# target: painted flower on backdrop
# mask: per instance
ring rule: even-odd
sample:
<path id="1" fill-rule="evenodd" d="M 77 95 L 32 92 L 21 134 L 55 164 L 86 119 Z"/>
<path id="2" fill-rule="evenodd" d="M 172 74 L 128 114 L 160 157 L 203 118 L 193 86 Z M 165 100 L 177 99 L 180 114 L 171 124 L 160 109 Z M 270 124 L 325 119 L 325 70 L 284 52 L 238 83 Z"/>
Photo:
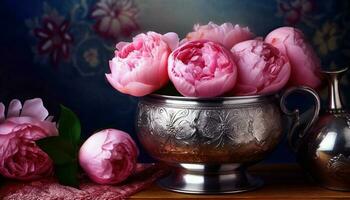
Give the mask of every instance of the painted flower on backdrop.
<path id="1" fill-rule="evenodd" d="M 314 45 L 318 47 L 318 52 L 322 55 L 327 55 L 328 53 L 337 49 L 339 40 L 342 36 L 342 34 L 339 30 L 337 24 L 332 22 L 327 21 L 320 29 L 316 31 L 314 37 L 313 36 L 313 41 Z"/>
<path id="2" fill-rule="evenodd" d="M 59 65 L 63 59 L 67 61 L 70 59 L 70 52 L 72 47 L 73 41 L 73 36 L 70 31 L 71 27 L 71 21 L 59 13 L 55 8 L 51 7 L 48 3 L 44 2 L 42 7 L 43 13 L 42 15 L 37 17 L 26 19 L 25 23 L 29 30 L 30 35 L 35 39 L 35 46 L 33 47 L 33 51 L 35 55 L 35 61 L 43 61 L 45 64 L 48 60 L 55 66 Z"/>
<path id="3" fill-rule="evenodd" d="M 59 64 L 60 59 L 69 59 L 69 50 L 70 46 L 73 42 L 73 39 L 69 32 L 69 21 L 65 20 L 62 22 L 56 22 L 53 20 L 43 18 L 41 27 L 34 29 L 34 34 L 38 39 L 37 47 L 38 53 L 42 55 L 44 54 L 48 54 L 52 63 L 55 65 Z"/>
<path id="4" fill-rule="evenodd" d="M 102 73 L 104 68 L 99 66 L 108 66 L 108 58 L 110 54 L 110 50 L 106 48 L 105 44 L 102 39 L 98 37 L 93 37 L 91 36 L 86 39 L 76 43 L 73 53 L 72 58 L 72 62 L 74 67 L 76 68 L 80 75 L 85 76 L 92 76 L 97 74 Z"/>
<path id="5" fill-rule="evenodd" d="M 86 62 L 89 63 L 90 66 L 95 67 L 99 64 L 98 56 L 98 52 L 97 49 L 93 48 L 89 48 L 91 49 L 86 50 L 83 55 L 85 59 Z"/>
<path id="6" fill-rule="evenodd" d="M 315 2 L 312 0 L 291 0 L 293 1 L 287 0 L 277 0 L 277 5 L 278 11 L 277 15 L 279 16 L 283 16 L 284 18 L 284 23 L 287 25 L 294 25 L 302 21 L 304 21 L 308 18 L 308 14 L 310 14 L 315 8 Z"/>
<path id="7" fill-rule="evenodd" d="M 100 35 L 105 38 L 115 39 L 121 36 L 129 36 L 135 31 L 139 29 L 139 26 L 136 21 L 137 15 L 139 11 L 135 4 L 133 0 L 99 0 L 95 5 L 92 11 L 91 15 L 96 21 L 94 28 L 96 32 Z"/>

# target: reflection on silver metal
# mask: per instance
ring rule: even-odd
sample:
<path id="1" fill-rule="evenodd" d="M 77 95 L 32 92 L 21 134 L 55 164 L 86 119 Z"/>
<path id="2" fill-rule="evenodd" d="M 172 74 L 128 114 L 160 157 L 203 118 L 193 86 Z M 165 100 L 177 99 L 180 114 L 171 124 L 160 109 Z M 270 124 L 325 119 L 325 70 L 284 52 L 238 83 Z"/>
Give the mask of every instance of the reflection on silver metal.
<path id="1" fill-rule="evenodd" d="M 345 73 L 348 69 L 349 68 L 345 68 L 337 71 L 323 71 L 323 74 L 327 75 L 329 84 L 328 88 L 329 92 L 329 110 L 338 111 L 343 111 L 343 106 L 340 95 L 339 87 L 339 83 L 338 76 L 339 76 Z"/>
<path id="2" fill-rule="evenodd" d="M 337 133 L 333 131 L 329 131 L 325 136 L 321 143 L 319 145 L 319 150 L 322 151 L 329 151 L 333 150 L 335 146 L 334 146 L 336 141 Z"/>
<path id="3" fill-rule="evenodd" d="M 338 78 L 347 71 L 347 68 L 341 70 L 332 72 L 328 71 L 323 73 L 329 79 L 329 104 L 328 109 L 324 115 L 318 117 L 318 120 L 315 120 L 318 114 L 319 100 L 312 91 L 316 104 L 315 114 L 313 119 L 308 127 L 313 124 L 311 129 L 307 128 L 303 130 L 300 129 L 301 125 L 305 124 L 304 120 L 299 117 L 299 112 L 295 112 L 293 117 L 295 124 L 293 127 L 289 136 L 292 145 L 296 150 L 298 159 L 304 168 L 313 176 L 316 181 L 327 188 L 337 190 L 350 191 L 350 114 L 345 111 L 339 93 Z M 287 110 L 283 105 L 282 106 L 282 110 Z M 283 99 L 287 98 L 285 94 L 282 98 Z M 289 91 L 288 95 L 293 92 L 294 91 Z M 291 112 L 286 111 L 286 113 L 291 114 Z M 298 89 L 293 90 L 297 91 Z"/>
<path id="4" fill-rule="evenodd" d="M 237 165 L 232 165 L 230 170 L 224 169 L 230 166 L 226 165 L 227 166 L 213 165 L 202 165 L 202 171 L 198 171 L 194 173 L 191 169 L 177 169 L 167 177 L 157 182 L 164 189 L 177 192 L 197 194 L 213 194 L 236 193 L 243 192 L 253 190 L 261 186 L 263 182 L 259 179 L 253 178 L 245 173 L 237 169 Z"/>
<path id="5" fill-rule="evenodd" d="M 262 182 L 247 175 L 245 171 L 246 167 L 261 160 L 274 149 L 280 140 L 282 133 L 282 122 L 280 109 L 278 105 L 278 98 L 274 95 L 239 97 L 221 97 L 209 99 L 165 96 L 159 95 L 150 95 L 140 99 L 138 107 L 137 120 L 136 124 L 138 137 L 145 148 L 153 157 L 173 167 L 173 174 L 158 182 L 162 187 L 174 191 L 189 193 L 199 193 L 203 194 L 210 193 L 233 193 L 251 190 L 260 186 Z"/>

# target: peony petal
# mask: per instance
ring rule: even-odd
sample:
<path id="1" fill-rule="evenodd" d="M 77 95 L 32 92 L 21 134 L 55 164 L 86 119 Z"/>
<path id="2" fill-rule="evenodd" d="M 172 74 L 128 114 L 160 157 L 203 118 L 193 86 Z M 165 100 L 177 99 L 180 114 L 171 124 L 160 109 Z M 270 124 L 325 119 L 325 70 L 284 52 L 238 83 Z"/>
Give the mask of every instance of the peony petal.
<path id="1" fill-rule="evenodd" d="M 135 96 L 144 96 L 153 92 L 158 89 L 159 89 L 159 86 L 155 86 L 142 83 L 138 82 L 131 82 L 124 86 L 114 79 L 111 74 L 106 74 L 106 77 L 109 83 L 116 89 L 120 92 L 125 94 L 129 94 Z"/>
<path id="2" fill-rule="evenodd" d="M 227 49 L 231 49 L 234 45 L 240 42 L 247 40 L 252 39 L 254 35 L 249 29 L 248 27 L 242 27 L 238 25 L 234 25 L 230 23 L 224 23 L 220 26 L 212 22 L 210 22 L 206 25 L 195 25 L 193 29 L 194 31 L 188 34 L 187 33 L 186 39 L 190 41 L 198 40 L 202 40 L 203 39 L 219 43 L 226 47 Z"/>
<path id="3" fill-rule="evenodd" d="M 18 117 L 20 114 L 20 110 L 22 109 L 22 105 L 20 101 L 16 99 L 14 99 L 10 102 L 7 114 L 8 119 L 10 117 Z"/>
<path id="4" fill-rule="evenodd" d="M 164 34 L 162 38 L 168 45 L 171 50 L 173 50 L 178 47 L 179 43 L 179 38 L 177 34 L 173 32 L 169 32 L 169 33 Z"/>
<path id="5" fill-rule="evenodd" d="M 22 109 L 21 116 L 33 117 L 39 120 L 45 120 L 48 115 L 48 112 L 46 108 L 44 107 L 42 99 L 38 98 L 34 98 L 36 99 L 33 99 L 25 101 Z"/>
<path id="6" fill-rule="evenodd" d="M 161 84 L 160 81 L 161 76 L 160 72 L 161 64 L 161 60 L 146 57 L 140 60 L 134 60 L 133 58 L 127 59 L 123 62 L 119 63 L 122 65 L 128 65 L 128 62 L 135 62 L 138 64 L 131 70 L 124 70 L 126 71 L 119 70 L 118 72 L 111 74 L 114 76 L 112 77 L 117 77 L 120 83 L 120 84 L 125 85 L 129 82 L 140 82 L 151 85 L 157 85 Z M 164 72 L 167 66 L 163 64 Z M 129 68 L 129 66 L 125 66 L 125 68 Z M 153 56 L 158 58 L 158 55 Z"/>
<path id="7" fill-rule="evenodd" d="M 124 80 L 135 82 L 140 82 L 146 84 L 153 85 L 156 87 L 161 87 L 165 85 L 168 81 L 169 80 L 167 71 L 167 67 L 168 57 L 170 53 L 170 51 L 164 42 L 164 46 L 160 45 L 158 48 L 153 50 L 152 53 L 152 57 L 139 60 L 139 63 L 133 71 L 129 73 L 130 77 L 123 77 L 122 79 L 122 83 L 126 82 Z"/>
<path id="8" fill-rule="evenodd" d="M 5 135 L 0 134 L 0 172 L 3 170 L 7 170 L 3 167 L 7 158 L 10 157 L 18 151 L 18 147 L 19 147 L 16 141 L 17 140 L 14 134 L 3 134 Z"/>
<path id="9" fill-rule="evenodd" d="M 17 125 L 16 123 L 6 120 L 7 121 L 2 122 L 0 125 L 0 135 L 3 135 L 10 134 Z"/>
<path id="10" fill-rule="evenodd" d="M 6 121 L 16 124 L 17 127 L 18 125 L 18 128 L 21 128 L 20 125 L 24 125 L 28 126 L 35 127 L 35 126 L 41 129 L 42 133 L 37 131 L 32 131 L 28 137 L 28 139 L 34 139 L 32 138 L 39 139 L 46 137 L 55 136 L 59 135 L 58 134 L 58 131 L 55 123 L 47 121 L 42 121 L 35 118 L 23 116 L 19 117 L 17 117 L 7 118 Z"/>
<path id="11" fill-rule="evenodd" d="M 253 39 L 254 34 L 249 31 L 249 29 L 245 30 L 246 29 L 234 29 L 226 34 L 223 40 L 223 45 L 224 43 L 226 48 L 230 49 L 236 44 L 240 42 L 242 42 L 248 40 Z"/>
<path id="12" fill-rule="evenodd" d="M 282 68 L 282 69 L 279 74 L 280 74 L 276 80 L 272 83 L 264 88 L 260 91 L 257 93 L 261 94 L 265 94 L 275 92 L 279 90 L 284 87 L 287 83 L 289 79 L 291 72 L 291 68 L 289 63 L 286 63 Z"/>
<path id="13" fill-rule="evenodd" d="M 197 84 L 196 87 L 196 92 L 198 96 L 203 97 L 214 97 L 225 93 L 233 89 L 235 82 L 234 74 L 226 74 L 226 75 L 210 80 L 206 81 L 202 81 Z"/>
<path id="14" fill-rule="evenodd" d="M 293 65 L 290 82 L 293 85 L 305 85 L 313 88 L 317 88 L 321 83 L 321 81 L 316 71 L 320 71 L 319 61 L 313 58 L 310 54 L 306 54 L 300 47 L 292 45 L 287 46 L 287 54 L 291 63 L 292 67 Z"/>
<path id="15" fill-rule="evenodd" d="M 197 93 L 194 86 L 183 79 L 175 76 L 172 76 L 171 80 L 174 84 L 174 85 L 178 92 L 182 94 L 183 96 L 196 97 L 199 95 Z"/>
<path id="16" fill-rule="evenodd" d="M 117 43 L 115 47 L 116 47 L 117 50 L 120 50 L 125 46 L 131 43 L 127 42 L 122 42 L 124 41 Z"/>
<path id="17" fill-rule="evenodd" d="M 244 85 L 238 84 L 234 87 L 234 91 L 233 89 L 235 95 L 239 96 L 248 95 L 252 95 L 257 94 L 258 90 L 257 88 L 250 85 Z"/>
<path id="18" fill-rule="evenodd" d="M 105 74 L 106 77 L 108 82 L 117 90 L 122 93 L 126 93 L 126 91 L 125 91 L 123 86 L 119 83 L 118 84 L 118 80 L 115 79 L 112 74 Z"/>
<path id="19" fill-rule="evenodd" d="M 144 96 L 150 94 L 158 89 L 159 89 L 159 87 L 151 85 L 145 84 L 138 82 L 131 82 L 126 85 L 125 90 L 130 94 L 134 96 L 139 96 L 137 97 Z"/>
<path id="20" fill-rule="evenodd" d="M 117 58 L 113 58 L 113 59 L 109 61 L 109 65 L 112 76 L 113 74 L 117 75 L 117 69 L 120 68 L 117 63 L 118 63 Z"/>

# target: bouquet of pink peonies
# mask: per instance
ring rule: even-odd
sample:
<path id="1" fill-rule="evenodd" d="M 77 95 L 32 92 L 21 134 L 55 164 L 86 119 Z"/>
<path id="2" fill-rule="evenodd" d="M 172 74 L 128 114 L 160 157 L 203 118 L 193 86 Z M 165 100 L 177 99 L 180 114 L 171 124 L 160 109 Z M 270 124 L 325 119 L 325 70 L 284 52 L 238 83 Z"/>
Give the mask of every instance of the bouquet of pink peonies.
<path id="1" fill-rule="evenodd" d="M 290 27 L 282 27 L 272 31 L 264 40 L 260 37 L 254 39 L 254 34 L 246 27 L 225 23 L 220 25 L 210 22 L 206 25 L 195 25 L 193 32 L 187 34 L 186 38 L 180 41 L 176 33 L 168 33 L 163 35 L 153 32 L 142 33 L 134 37 L 132 42 L 119 42 L 116 46 L 115 57 L 109 62 L 111 73 L 106 75 L 108 81 L 114 88 L 123 93 L 135 96 L 143 96 L 157 91 L 165 87 L 170 81 L 183 96 L 196 97 L 207 97 L 268 94 L 276 92 L 287 86 L 304 85 L 316 88 L 320 86 L 320 61 L 300 30 Z"/>

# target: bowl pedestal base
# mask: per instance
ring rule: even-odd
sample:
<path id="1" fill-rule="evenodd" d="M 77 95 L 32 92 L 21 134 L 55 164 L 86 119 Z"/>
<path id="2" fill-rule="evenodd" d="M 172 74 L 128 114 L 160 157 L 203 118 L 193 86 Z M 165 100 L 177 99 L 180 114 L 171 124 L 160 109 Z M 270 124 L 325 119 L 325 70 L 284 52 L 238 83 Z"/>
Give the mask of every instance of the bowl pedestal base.
<path id="1" fill-rule="evenodd" d="M 158 181 L 158 185 L 162 188 L 168 190 L 176 192 L 194 194 L 214 194 L 237 193 L 249 191 L 256 189 L 262 186 L 263 182 L 259 179 L 248 175 L 244 168 L 237 164 L 178 164 L 174 169 L 170 175 Z"/>

